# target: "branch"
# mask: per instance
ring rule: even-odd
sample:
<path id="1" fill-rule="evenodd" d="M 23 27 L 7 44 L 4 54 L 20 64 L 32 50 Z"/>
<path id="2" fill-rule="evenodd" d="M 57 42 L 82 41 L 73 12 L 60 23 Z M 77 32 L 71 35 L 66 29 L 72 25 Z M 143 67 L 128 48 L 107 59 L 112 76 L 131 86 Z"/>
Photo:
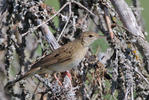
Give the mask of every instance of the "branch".
<path id="1" fill-rule="evenodd" d="M 72 12 L 71 9 L 71 3 L 69 1 L 69 16 L 65 25 L 63 28 L 63 29 L 60 34 L 57 40 L 57 43 L 59 41 L 64 32 L 66 27 L 68 24 L 71 17 Z"/>
<path id="2" fill-rule="evenodd" d="M 135 17 L 132 11 L 128 6 L 126 2 L 123 0 L 111 0 L 112 3 L 115 8 L 115 9 L 117 12 L 124 26 L 130 31 L 132 35 L 136 36 L 140 36 L 144 38 L 144 36 L 142 32 L 140 27 L 138 25 Z"/>
<path id="3" fill-rule="evenodd" d="M 94 13 L 84 6 L 80 3 L 73 0 L 72 3 L 74 3 L 81 7 L 90 13 L 91 15 L 96 16 Z"/>
<path id="4" fill-rule="evenodd" d="M 39 19 L 38 18 L 37 22 L 40 26 L 41 25 L 40 28 L 42 32 L 45 36 L 51 48 L 51 50 L 53 50 L 59 48 L 60 46 L 58 43 L 50 30 L 48 25 L 47 24 L 40 24 L 43 22 Z"/>
<path id="5" fill-rule="evenodd" d="M 135 39 L 136 40 L 135 43 L 139 50 L 142 55 L 143 57 L 144 55 L 144 59 L 145 67 L 149 74 L 149 46 L 148 48 L 149 43 L 148 42 L 144 40 L 144 35 L 141 30 L 141 28 L 138 24 L 136 19 L 132 11 L 128 6 L 126 2 L 123 0 L 111 0 L 112 3 L 115 8 L 115 9 L 117 12 L 124 26 L 128 29 L 129 33 L 133 35 L 134 36 L 135 36 L 134 40 Z M 136 37 L 137 36 L 137 39 Z"/>
<path id="6" fill-rule="evenodd" d="M 60 7 L 62 8 L 58 11 L 51 17 L 47 20 L 41 24 L 33 28 L 32 31 L 38 30 L 37 29 L 51 20 L 59 14 L 69 3 L 68 1 L 67 3 L 62 6 L 64 7 Z M 31 30 L 27 31 L 26 33 L 22 34 L 22 36 L 26 36 Z"/>

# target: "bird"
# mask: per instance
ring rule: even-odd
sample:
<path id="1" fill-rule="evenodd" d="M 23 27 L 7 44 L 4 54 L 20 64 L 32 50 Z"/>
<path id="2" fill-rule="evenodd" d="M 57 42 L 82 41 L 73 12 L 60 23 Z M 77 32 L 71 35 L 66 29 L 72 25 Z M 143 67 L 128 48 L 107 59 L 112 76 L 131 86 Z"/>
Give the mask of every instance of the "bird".
<path id="1" fill-rule="evenodd" d="M 32 65 L 31 66 L 30 70 L 26 72 L 26 73 L 15 80 L 13 81 L 8 82 L 5 87 L 6 88 L 10 87 L 11 86 L 17 82 L 28 77 L 30 77 L 36 74 L 43 74 L 47 73 L 51 74 L 55 72 L 63 72 L 69 70 L 71 70 L 73 68 L 75 69 L 79 64 L 85 56 L 89 48 L 89 47 L 93 42 L 101 37 L 103 37 L 94 32 L 88 31 L 86 32 L 82 32 L 80 36 L 74 40 L 60 47 L 51 53 L 42 58 L 38 61 Z"/>

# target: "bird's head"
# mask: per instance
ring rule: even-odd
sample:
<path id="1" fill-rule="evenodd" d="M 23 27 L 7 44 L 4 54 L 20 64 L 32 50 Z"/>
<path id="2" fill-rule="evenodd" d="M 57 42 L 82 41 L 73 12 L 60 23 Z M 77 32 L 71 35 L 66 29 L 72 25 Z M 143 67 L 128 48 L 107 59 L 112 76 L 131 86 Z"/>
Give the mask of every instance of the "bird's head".
<path id="1" fill-rule="evenodd" d="M 100 35 L 94 32 L 83 32 L 82 34 L 81 32 L 80 38 L 81 40 L 83 45 L 85 46 L 89 46 L 90 45 L 96 40 L 100 38 Z"/>

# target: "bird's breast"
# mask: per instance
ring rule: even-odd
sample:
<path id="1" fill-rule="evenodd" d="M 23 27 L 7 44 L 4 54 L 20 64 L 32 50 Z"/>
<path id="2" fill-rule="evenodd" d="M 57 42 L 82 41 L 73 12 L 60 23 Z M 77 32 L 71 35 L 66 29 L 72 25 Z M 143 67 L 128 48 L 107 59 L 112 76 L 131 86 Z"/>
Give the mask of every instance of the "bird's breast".
<path id="1" fill-rule="evenodd" d="M 78 66 L 78 65 L 82 60 L 85 56 L 88 50 L 88 48 L 82 48 L 77 51 L 75 52 L 77 53 L 74 53 L 73 57 L 74 61 L 73 59 L 74 62 L 72 63 L 76 66 Z"/>

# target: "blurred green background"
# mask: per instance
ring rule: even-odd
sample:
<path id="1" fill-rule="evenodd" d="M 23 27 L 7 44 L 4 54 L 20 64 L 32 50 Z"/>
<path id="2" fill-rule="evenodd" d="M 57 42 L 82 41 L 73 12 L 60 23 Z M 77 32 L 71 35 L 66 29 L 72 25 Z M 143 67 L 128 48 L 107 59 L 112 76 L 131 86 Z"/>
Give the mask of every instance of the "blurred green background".
<path id="1" fill-rule="evenodd" d="M 149 7 L 148 3 L 149 5 L 149 0 L 140 0 L 141 4 L 142 8 L 143 6 L 142 14 L 144 19 L 145 27 L 146 31 L 149 33 L 149 12 L 148 11 Z M 148 34 L 147 38 L 149 42 L 149 35 Z"/>

